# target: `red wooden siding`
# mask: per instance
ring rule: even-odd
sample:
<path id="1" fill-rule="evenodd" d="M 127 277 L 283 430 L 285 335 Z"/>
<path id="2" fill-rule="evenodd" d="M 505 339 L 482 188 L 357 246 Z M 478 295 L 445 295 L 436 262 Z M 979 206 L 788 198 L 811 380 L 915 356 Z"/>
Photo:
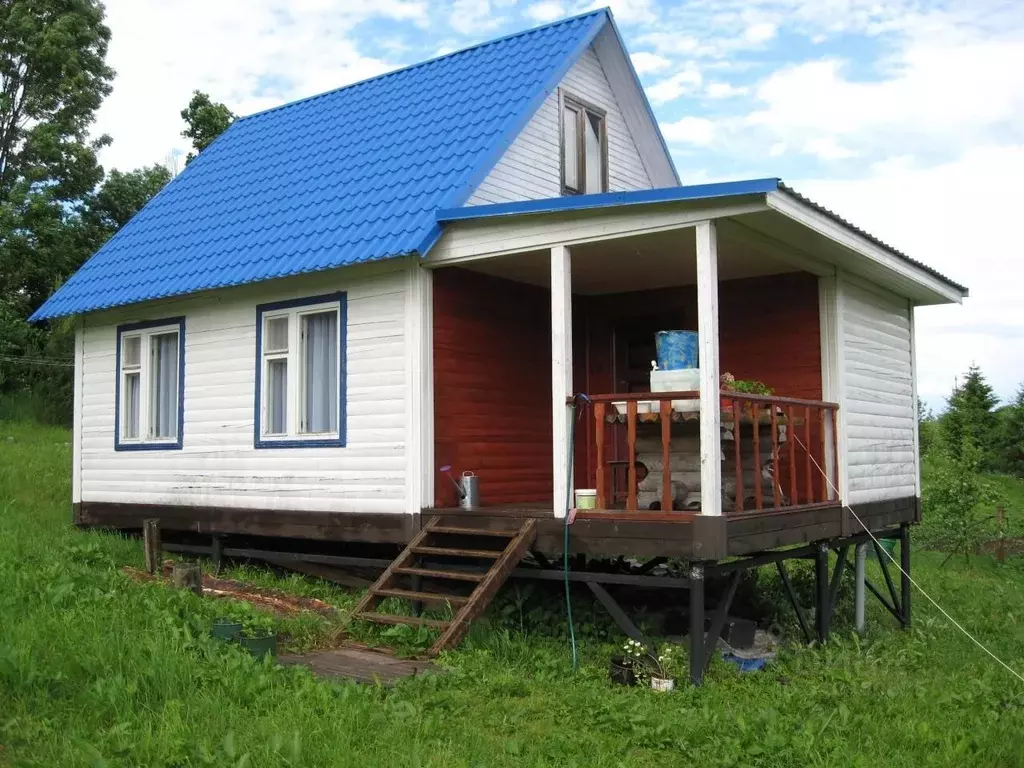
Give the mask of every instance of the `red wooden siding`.
<path id="1" fill-rule="evenodd" d="M 434 334 L 435 459 L 437 468 L 450 464 L 456 477 L 466 469 L 480 476 L 481 502 L 487 504 L 550 502 L 552 485 L 550 322 L 550 293 L 543 289 L 455 268 L 446 268 L 434 272 Z M 437 506 L 453 506 L 458 502 L 455 491 L 448 479 L 439 476 L 435 481 Z"/>
<path id="2" fill-rule="evenodd" d="M 719 333 L 720 337 L 720 371 L 733 373 L 737 378 L 763 381 L 779 395 L 818 400 L 822 397 L 818 284 L 817 277 L 806 272 L 722 282 L 720 285 Z"/>

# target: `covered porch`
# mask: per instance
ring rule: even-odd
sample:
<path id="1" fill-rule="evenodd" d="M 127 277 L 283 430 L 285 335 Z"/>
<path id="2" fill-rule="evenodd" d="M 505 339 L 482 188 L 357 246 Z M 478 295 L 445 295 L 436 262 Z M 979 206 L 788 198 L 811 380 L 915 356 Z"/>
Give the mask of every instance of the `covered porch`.
<path id="1" fill-rule="evenodd" d="M 683 220 L 670 227 L 661 219 L 650 232 L 649 212 L 633 211 L 617 233 L 590 218 L 585 227 L 597 231 L 575 243 L 438 259 L 432 265 L 433 310 L 434 466 L 476 473 L 480 484 L 480 504 L 468 512 L 485 515 L 516 511 L 533 516 L 559 518 L 572 506 L 575 489 L 597 489 L 596 509 L 578 513 L 585 518 L 687 523 L 697 516 L 789 510 L 839 509 L 839 405 L 827 397 L 829 364 L 833 351 L 827 323 L 830 269 L 729 216 Z M 652 369 L 657 331 L 697 331 L 700 339 L 699 384 L 689 390 L 653 392 Z M 438 473 L 432 510 L 463 514 L 455 486 Z M 764 384 L 769 394 L 741 392 L 719 382 L 723 373 L 736 380 Z"/>

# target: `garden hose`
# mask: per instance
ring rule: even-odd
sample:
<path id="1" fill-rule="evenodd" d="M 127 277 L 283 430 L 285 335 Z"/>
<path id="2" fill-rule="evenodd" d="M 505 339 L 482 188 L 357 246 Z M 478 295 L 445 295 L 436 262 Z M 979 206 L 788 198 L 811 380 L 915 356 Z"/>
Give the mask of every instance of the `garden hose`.
<path id="1" fill-rule="evenodd" d="M 590 400 L 585 394 L 579 393 L 573 397 L 569 412 L 568 446 L 566 472 L 566 501 L 563 520 L 563 572 L 565 597 L 572 657 L 572 666 L 574 673 L 578 667 L 578 654 L 573 622 L 568 558 L 569 540 L 570 511 L 572 507 L 572 474 L 574 458 L 575 432 L 577 402 L 581 400 L 589 404 Z"/>

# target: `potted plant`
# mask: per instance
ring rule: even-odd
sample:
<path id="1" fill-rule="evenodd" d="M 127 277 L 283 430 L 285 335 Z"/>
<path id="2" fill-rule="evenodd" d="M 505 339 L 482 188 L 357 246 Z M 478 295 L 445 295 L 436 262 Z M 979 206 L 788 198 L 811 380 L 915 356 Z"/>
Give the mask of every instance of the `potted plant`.
<path id="1" fill-rule="evenodd" d="M 769 395 L 774 393 L 773 389 L 760 381 L 747 379 L 736 379 L 733 374 L 727 372 L 720 375 L 720 388 L 723 393 L 734 392 L 738 394 Z M 724 395 L 721 399 L 721 407 L 725 410 L 731 410 L 733 405 L 732 399 Z M 749 402 L 743 405 L 745 411 L 750 415 Z"/>
<path id="2" fill-rule="evenodd" d="M 675 677 L 680 661 L 678 651 L 674 646 L 665 645 L 657 655 L 652 654 L 643 643 L 629 638 L 623 646 L 624 661 L 629 667 L 638 682 L 648 685 L 654 690 L 664 692 L 672 691 L 675 686 Z"/>
<path id="3" fill-rule="evenodd" d="M 218 639 L 226 641 L 233 641 L 243 628 L 241 623 L 225 616 L 214 619 L 211 629 L 212 636 Z"/>

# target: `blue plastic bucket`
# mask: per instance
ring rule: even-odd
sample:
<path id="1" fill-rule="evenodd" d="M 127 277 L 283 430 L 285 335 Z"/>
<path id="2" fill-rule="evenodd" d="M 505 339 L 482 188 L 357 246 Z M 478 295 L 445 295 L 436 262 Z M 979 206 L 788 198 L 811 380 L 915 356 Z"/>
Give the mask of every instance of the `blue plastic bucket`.
<path id="1" fill-rule="evenodd" d="M 660 370 L 676 370 L 699 367 L 698 338 L 698 333 L 693 331 L 672 330 L 658 331 L 655 335 L 657 363 Z"/>

